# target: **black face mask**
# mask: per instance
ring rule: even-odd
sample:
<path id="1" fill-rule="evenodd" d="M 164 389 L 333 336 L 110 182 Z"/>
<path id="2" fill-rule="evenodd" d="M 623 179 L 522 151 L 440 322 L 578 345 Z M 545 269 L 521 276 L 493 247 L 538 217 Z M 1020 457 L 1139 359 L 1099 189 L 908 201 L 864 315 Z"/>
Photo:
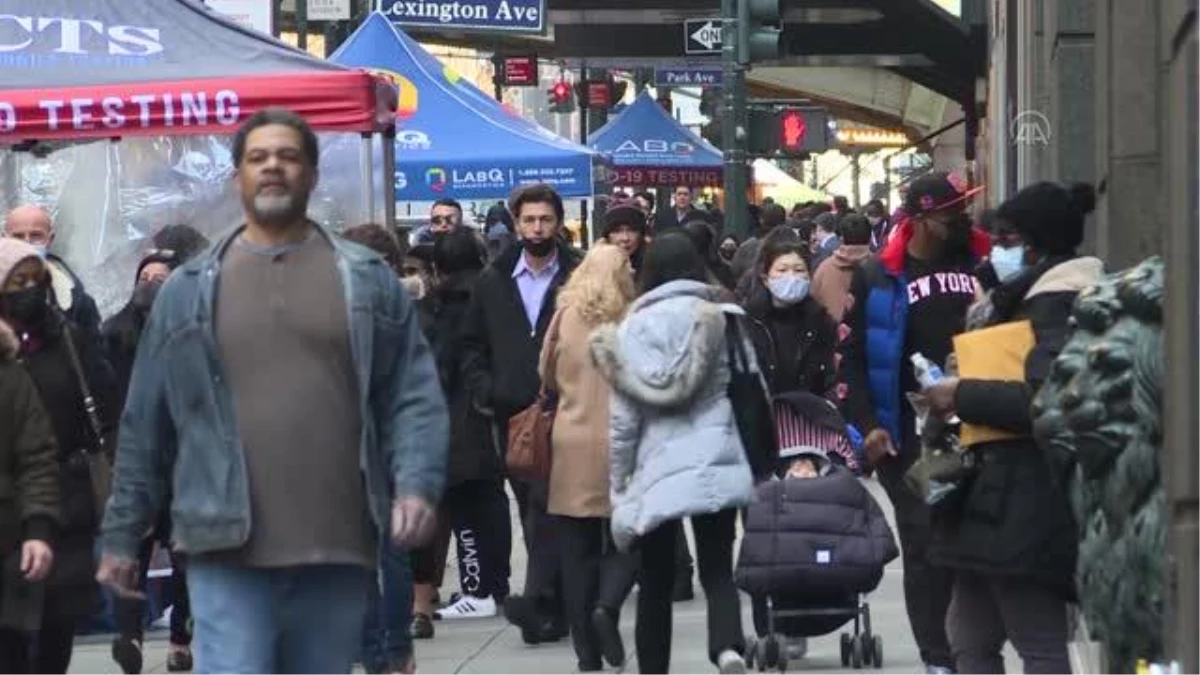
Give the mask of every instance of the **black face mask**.
<path id="1" fill-rule="evenodd" d="M 542 258 L 548 256 L 555 248 L 556 244 L 555 240 L 551 238 L 539 240 L 526 239 L 522 240 L 522 245 L 525 251 L 537 258 Z"/>
<path id="2" fill-rule="evenodd" d="M 956 254 L 961 253 L 965 254 L 970 252 L 970 248 L 972 232 L 972 220 L 966 213 L 960 213 L 947 223 L 946 251 Z"/>
<path id="3" fill-rule="evenodd" d="M 131 298 L 130 303 L 133 308 L 144 313 L 148 313 L 152 307 L 155 299 L 162 286 L 161 282 L 153 281 L 155 282 L 144 282 L 140 283 L 136 286 Z"/>
<path id="4" fill-rule="evenodd" d="M 0 293 L 0 316 L 4 317 L 26 330 L 31 330 L 43 327 L 49 314 L 49 298 L 47 288 L 39 285 L 12 292 Z"/>

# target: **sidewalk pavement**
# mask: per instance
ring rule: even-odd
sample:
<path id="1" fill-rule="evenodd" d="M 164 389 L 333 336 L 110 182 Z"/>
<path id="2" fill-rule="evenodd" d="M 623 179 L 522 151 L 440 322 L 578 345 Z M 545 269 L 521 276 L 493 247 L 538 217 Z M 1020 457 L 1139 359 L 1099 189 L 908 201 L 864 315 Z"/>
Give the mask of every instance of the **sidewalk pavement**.
<path id="1" fill-rule="evenodd" d="M 436 623 L 436 638 L 415 644 L 418 673 L 575 673 L 576 660 L 568 639 L 554 645 L 524 646 L 518 630 L 498 617 Z M 880 587 L 869 597 L 874 631 L 884 639 L 884 673 L 924 673 L 908 623 L 903 600 L 902 568 L 899 558 L 888 567 Z M 696 579 L 697 598 L 690 602 L 675 604 L 671 671 L 679 673 L 710 673 L 715 671 L 706 654 L 705 603 Z M 841 670 L 839 634 L 849 626 L 832 634 L 810 639 L 807 658 L 789 665 L 789 672 L 833 672 Z M 83 638 L 76 648 L 70 673 L 120 673 L 110 657 L 109 639 Z M 146 673 L 166 673 L 166 635 L 161 631 L 151 635 L 146 646 Z M 637 673 L 633 634 L 635 593 L 623 610 L 622 624 L 629 660 L 623 672 Z M 514 523 L 513 590 L 522 588 L 526 558 L 513 500 Z M 452 555 L 442 592 L 444 598 L 457 588 L 457 567 Z M 879 484 L 871 479 L 866 483 L 891 520 L 891 506 Z M 743 596 L 743 626 L 748 636 L 753 633 L 748 597 Z M 1019 662 L 1006 652 L 1008 672 L 1020 672 Z"/>

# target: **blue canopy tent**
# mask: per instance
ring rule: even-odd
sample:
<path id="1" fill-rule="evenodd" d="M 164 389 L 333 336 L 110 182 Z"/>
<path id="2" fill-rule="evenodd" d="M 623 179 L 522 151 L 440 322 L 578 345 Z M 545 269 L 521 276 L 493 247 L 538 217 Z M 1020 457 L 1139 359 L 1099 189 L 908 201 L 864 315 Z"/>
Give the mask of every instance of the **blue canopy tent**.
<path id="1" fill-rule="evenodd" d="M 611 157 L 614 173 L 612 181 L 615 185 L 637 187 L 688 185 L 694 187 L 720 187 L 724 170 L 722 153 L 669 115 L 648 93 L 644 92 L 618 116 L 592 134 L 588 140 L 593 148 Z"/>
<path id="2" fill-rule="evenodd" d="M 372 13 L 329 59 L 337 64 L 369 70 L 391 79 L 399 89 L 396 173 L 396 201 L 432 201 L 448 196 L 462 201 L 506 198 L 517 186 L 540 182 L 554 186 L 563 197 L 585 197 L 594 194 L 601 155 L 588 148 L 572 143 L 513 113 L 441 63 L 379 13 Z"/>

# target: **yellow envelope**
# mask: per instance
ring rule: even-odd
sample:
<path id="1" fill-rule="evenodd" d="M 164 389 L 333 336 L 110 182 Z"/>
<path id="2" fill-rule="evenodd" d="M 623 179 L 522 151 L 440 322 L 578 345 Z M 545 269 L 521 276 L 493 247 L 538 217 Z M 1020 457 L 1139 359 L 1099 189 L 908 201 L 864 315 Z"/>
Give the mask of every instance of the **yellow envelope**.
<path id="1" fill-rule="evenodd" d="M 954 352 L 957 357 L 959 378 L 968 379 L 981 379 L 1007 381 L 1026 381 L 1026 359 L 1036 343 L 1031 322 L 1027 320 L 1004 324 L 960 334 L 953 338 Z M 984 426 L 963 423 L 960 440 L 963 447 L 968 447 L 979 443 L 1020 437 L 1016 434 Z"/>

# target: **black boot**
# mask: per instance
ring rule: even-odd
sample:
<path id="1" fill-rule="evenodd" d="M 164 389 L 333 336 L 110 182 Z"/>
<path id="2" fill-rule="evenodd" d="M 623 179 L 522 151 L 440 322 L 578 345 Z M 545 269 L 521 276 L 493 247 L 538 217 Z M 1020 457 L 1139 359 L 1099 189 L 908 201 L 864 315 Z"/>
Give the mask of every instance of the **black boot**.
<path id="1" fill-rule="evenodd" d="M 591 617 L 591 622 L 601 653 L 610 666 L 617 669 L 624 665 L 626 656 L 622 637 L 619 631 L 618 621 L 619 613 L 603 607 L 596 607 Z"/>

